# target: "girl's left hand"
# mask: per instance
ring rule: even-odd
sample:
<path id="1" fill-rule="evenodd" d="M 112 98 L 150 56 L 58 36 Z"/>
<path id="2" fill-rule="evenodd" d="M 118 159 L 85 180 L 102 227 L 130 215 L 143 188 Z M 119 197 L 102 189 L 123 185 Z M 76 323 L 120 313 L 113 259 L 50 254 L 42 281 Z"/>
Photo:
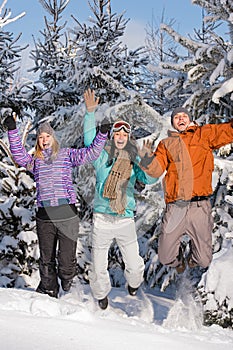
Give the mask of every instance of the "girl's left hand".
<path id="1" fill-rule="evenodd" d="M 88 88 L 84 93 L 84 98 L 86 106 L 87 111 L 90 112 L 94 112 L 97 107 L 99 103 L 99 97 L 95 97 L 95 91 Z"/>

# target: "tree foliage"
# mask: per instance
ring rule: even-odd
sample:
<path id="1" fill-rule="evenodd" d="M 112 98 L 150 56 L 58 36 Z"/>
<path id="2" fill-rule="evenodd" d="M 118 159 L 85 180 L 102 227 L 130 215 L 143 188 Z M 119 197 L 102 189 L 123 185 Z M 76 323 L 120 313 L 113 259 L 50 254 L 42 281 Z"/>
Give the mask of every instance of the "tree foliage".
<path id="1" fill-rule="evenodd" d="M 83 100 L 83 93 L 87 87 L 94 88 L 100 99 L 100 105 L 96 112 L 97 124 L 107 117 L 110 124 L 119 117 L 129 121 L 133 129 L 133 135 L 140 140 L 154 132 L 152 136 L 156 143 L 165 136 L 168 125 L 167 115 L 174 107 L 182 105 L 189 107 L 198 123 L 228 121 L 232 115 L 232 68 L 233 64 L 232 31 L 232 1 L 215 0 L 207 1 L 193 0 L 193 3 L 203 8 L 203 19 L 200 30 L 196 28 L 194 38 L 182 36 L 173 28 L 175 20 L 164 23 L 158 28 L 149 27 L 146 45 L 152 49 L 148 53 L 142 47 L 130 51 L 121 41 L 129 20 L 124 18 L 124 13 L 118 15 L 112 11 L 110 0 L 93 0 L 88 2 L 92 17 L 88 23 L 81 23 L 73 13 L 71 30 L 61 17 L 69 4 L 69 0 L 39 0 L 46 12 L 44 29 L 40 31 L 42 38 L 34 40 L 34 47 L 31 51 L 30 57 L 33 63 L 31 70 L 37 77 L 32 84 L 23 84 L 18 75 L 18 67 L 23 49 L 17 43 L 19 38 L 2 29 L 11 19 L 11 13 L 6 10 L 0 21 L 0 61 L 2 69 L 0 73 L 0 109 L 10 107 L 19 114 L 30 113 L 34 127 L 43 119 L 48 119 L 55 129 L 62 146 L 81 147 L 83 130 L 82 122 L 85 111 Z M 30 285 L 30 277 L 37 269 L 38 250 L 35 232 L 35 189 L 33 181 L 25 170 L 17 167 L 12 161 L 5 136 L 0 145 L 0 191 L 1 195 L 0 208 L 0 274 L 5 287 Z M 159 264 L 157 252 L 161 218 L 164 207 L 161 180 L 155 185 L 135 191 L 138 205 L 135 218 L 141 254 L 145 261 L 145 281 L 150 288 L 158 287 L 163 291 L 175 282 L 177 277 L 175 270 Z M 213 214 L 215 222 L 213 237 L 213 250 L 216 254 L 226 248 L 232 248 L 233 189 L 231 164 L 232 158 L 232 146 L 228 145 L 220 149 L 215 155 Z M 77 205 L 80 210 L 81 225 L 78 246 L 78 276 L 84 283 L 88 282 L 88 272 L 90 261 L 90 245 L 89 236 L 91 232 L 92 204 L 95 182 L 95 175 L 91 165 L 80 168 L 74 172 L 74 181 L 77 192 Z M 218 323 L 224 326 L 232 326 L 232 313 L 229 299 L 227 295 L 220 301 L 216 292 L 207 288 L 208 271 L 197 268 L 192 273 L 192 277 L 203 301 L 207 324 Z M 114 241 L 109 251 L 109 269 L 113 286 L 120 286 L 125 283 L 123 274 L 124 264 L 117 246 Z M 33 147 L 34 129 L 30 130 L 27 139 L 25 133 L 25 119 L 21 117 L 22 125 L 18 120 L 27 150 Z M 229 40 L 217 33 L 221 22 L 227 23 Z M 214 301 L 215 309 L 210 309 L 210 300 Z M 163 12 L 161 20 L 165 20 Z"/>

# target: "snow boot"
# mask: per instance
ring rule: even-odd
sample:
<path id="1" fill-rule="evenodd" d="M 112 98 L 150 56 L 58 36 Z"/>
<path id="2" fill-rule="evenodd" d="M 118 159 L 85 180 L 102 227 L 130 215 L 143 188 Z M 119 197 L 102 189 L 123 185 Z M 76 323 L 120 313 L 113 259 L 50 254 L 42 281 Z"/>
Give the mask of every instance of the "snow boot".
<path id="1" fill-rule="evenodd" d="M 187 260 L 189 268 L 194 268 L 198 266 L 197 262 L 196 264 L 195 262 L 192 258 L 191 256 L 192 255 L 188 256 Z"/>
<path id="2" fill-rule="evenodd" d="M 70 289 L 72 285 L 72 280 L 61 280 L 61 284 L 63 291 L 68 292 Z"/>
<path id="3" fill-rule="evenodd" d="M 98 300 L 99 307 L 103 310 L 105 310 L 108 306 L 108 300 L 107 295 L 106 297 L 100 300 Z"/>
<path id="4" fill-rule="evenodd" d="M 185 261 L 183 260 L 180 264 L 175 267 L 178 274 L 180 274 L 184 272 L 186 268 Z"/>
<path id="5" fill-rule="evenodd" d="M 58 298 L 58 289 L 54 290 L 50 290 L 43 288 L 44 287 L 40 284 L 39 284 L 36 290 L 37 293 L 46 294 L 50 296 L 51 297 Z"/>
<path id="6" fill-rule="evenodd" d="M 138 286 L 137 288 L 134 288 L 129 285 L 128 286 L 128 291 L 131 296 L 136 296 L 138 290 Z"/>
<path id="7" fill-rule="evenodd" d="M 175 267 L 178 274 L 180 274 L 184 272 L 186 268 L 185 260 L 184 253 L 185 255 L 184 248 L 182 245 L 179 248 L 179 253 L 178 258 L 179 262 L 177 266 Z"/>

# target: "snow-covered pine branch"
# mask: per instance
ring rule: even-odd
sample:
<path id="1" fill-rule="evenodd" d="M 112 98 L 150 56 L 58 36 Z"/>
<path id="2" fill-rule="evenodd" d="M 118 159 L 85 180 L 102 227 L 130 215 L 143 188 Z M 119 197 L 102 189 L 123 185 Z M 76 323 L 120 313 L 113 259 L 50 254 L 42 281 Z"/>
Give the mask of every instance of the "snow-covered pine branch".
<path id="1" fill-rule="evenodd" d="M 12 18 L 10 18 L 10 17 L 12 13 L 10 10 L 8 12 L 5 10 L 2 16 L 2 13 L 4 8 L 7 3 L 7 0 L 4 0 L 1 6 L 0 7 L 0 28 L 2 28 L 10 23 L 14 22 L 19 19 L 23 17 L 26 13 L 27 12 L 22 12 L 22 13 Z"/>

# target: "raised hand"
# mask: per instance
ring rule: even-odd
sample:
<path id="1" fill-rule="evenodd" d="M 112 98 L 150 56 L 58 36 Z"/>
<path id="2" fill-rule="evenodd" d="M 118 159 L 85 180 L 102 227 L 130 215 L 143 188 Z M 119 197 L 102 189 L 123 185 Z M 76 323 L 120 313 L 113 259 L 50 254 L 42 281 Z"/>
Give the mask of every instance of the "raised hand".
<path id="1" fill-rule="evenodd" d="M 107 133 L 110 129 L 110 124 L 107 118 L 105 117 L 101 123 L 100 126 L 100 131 L 103 133 Z"/>
<path id="2" fill-rule="evenodd" d="M 145 139 L 144 141 L 143 139 L 143 144 L 141 148 L 138 148 L 138 153 L 140 157 L 140 158 L 151 157 L 153 156 L 153 147 L 152 149 L 153 142 L 149 139 Z"/>
<path id="3" fill-rule="evenodd" d="M 84 93 L 84 98 L 86 106 L 87 111 L 90 112 L 94 112 L 97 107 L 99 103 L 99 97 L 95 97 L 95 91 L 88 88 Z"/>
<path id="4" fill-rule="evenodd" d="M 1 115 L 2 119 L 1 122 L 4 128 L 4 129 L 8 130 L 12 130 L 16 129 L 16 113 L 11 110 L 13 109 L 9 108 L 2 108 L 1 111 Z"/>

